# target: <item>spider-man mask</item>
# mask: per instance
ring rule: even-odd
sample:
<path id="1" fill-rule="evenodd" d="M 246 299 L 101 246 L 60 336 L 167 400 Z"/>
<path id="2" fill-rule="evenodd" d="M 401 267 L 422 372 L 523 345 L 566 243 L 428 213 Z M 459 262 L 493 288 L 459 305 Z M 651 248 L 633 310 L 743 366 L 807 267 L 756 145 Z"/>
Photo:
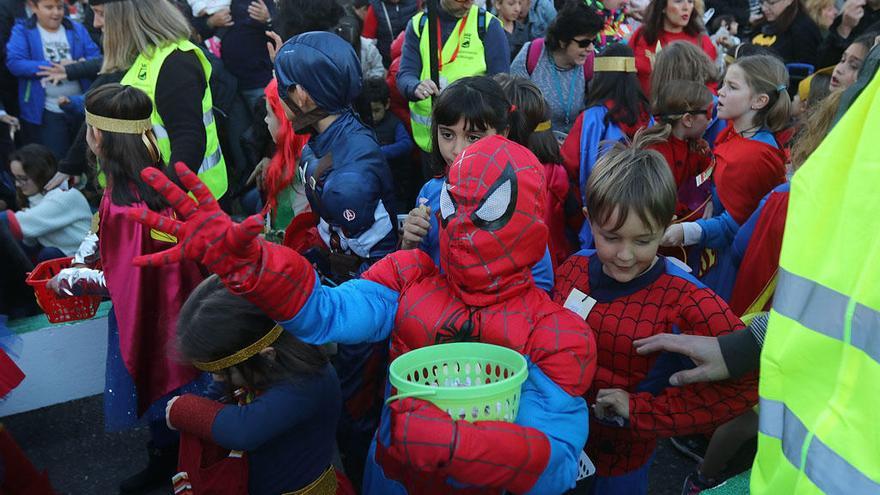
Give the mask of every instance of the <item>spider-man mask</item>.
<path id="1" fill-rule="evenodd" d="M 543 222 L 546 189 L 543 167 L 529 150 L 501 136 L 495 135 L 480 140 L 463 151 L 449 169 L 441 192 L 439 213 L 441 262 L 448 279 L 462 301 L 471 306 L 484 306 L 505 300 L 533 286 L 530 268 L 543 257 L 547 244 L 547 229 Z"/>

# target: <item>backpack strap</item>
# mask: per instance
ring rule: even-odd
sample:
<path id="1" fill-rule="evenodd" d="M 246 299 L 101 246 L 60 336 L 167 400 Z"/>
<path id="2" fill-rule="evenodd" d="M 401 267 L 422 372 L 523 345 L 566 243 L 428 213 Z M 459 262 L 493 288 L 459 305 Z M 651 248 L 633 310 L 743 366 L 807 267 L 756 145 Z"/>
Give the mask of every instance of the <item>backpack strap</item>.
<path id="1" fill-rule="evenodd" d="M 531 76 L 537 64 L 544 47 L 544 38 L 537 38 L 529 43 L 529 47 L 527 52 L 526 67 L 527 73 Z"/>

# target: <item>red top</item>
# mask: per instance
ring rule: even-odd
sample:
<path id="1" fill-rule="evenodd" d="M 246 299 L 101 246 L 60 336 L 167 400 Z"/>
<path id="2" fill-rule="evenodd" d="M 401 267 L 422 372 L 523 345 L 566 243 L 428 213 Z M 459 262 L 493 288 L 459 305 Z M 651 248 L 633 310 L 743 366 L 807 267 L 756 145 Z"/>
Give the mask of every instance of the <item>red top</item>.
<path id="1" fill-rule="evenodd" d="M 370 39 L 376 39 L 378 35 L 378 20 L 374 9 L 372 5 L 370 5 L 365 16 L 361 36 Z"/>
<path id="2" fill-rule="evenodd" d="M 650 98 L 650 78 L 653 68 L 655 55 L 660 49 L 675 41 L 684 40 L 701 47 L 712 61 L 716 60 L 717 54 L 715 47 L 708 36 L 704 32 L 694 37 L 684 32 L 676 33 L 671 33 L 661 30 L 657 42 L 649 44 L 644 36 L 642 26 L 634 34 L 630 42 L 634 52 L 636 63 L 637 74 L 645 95 Z"/>
<path id="3" fill-rule="evenodd" d="M 763 135 L 769 135 L 769 131 L 763 131 L 752 138 L 744 138 L 735 131 L 731 123 L 717 137 L 715 146 L 716 165 L 713 176 L 718 197 L 725 209 L 738 224 L 742 225 L 757 208 L 761 199 L 775 187 L 784 182 L 786 173 L 785 164 L 786 159 L 784 150 L 758 139 Z"/>
<path id="4" fill-rule="evenodd" d="M 710 194 L 708 187 L 710 177 L 714 163 L 714 158 L 708 144 L 703 139 L 693 140 L 681 140 L 671 134 L 667 141 L 650 146 L 650 149 L 657 151 L 663 155 L 667 162 L 675 179 L 678 195 L 676 209 L 676 219 L 686 218 L 698 208 L 704 205 Z"/>

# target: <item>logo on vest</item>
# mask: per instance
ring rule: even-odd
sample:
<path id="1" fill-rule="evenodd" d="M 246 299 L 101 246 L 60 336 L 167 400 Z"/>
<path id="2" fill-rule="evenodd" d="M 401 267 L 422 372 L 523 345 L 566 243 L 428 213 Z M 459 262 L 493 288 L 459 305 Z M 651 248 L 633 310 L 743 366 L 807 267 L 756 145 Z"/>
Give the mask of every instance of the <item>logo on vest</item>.
<path id="1" fill-rule="evenodd" d="M 351 209 L 347 209 L 343 211 L 343 217 L 349 222 L 353 222 L 351 221 L 355 220 L 356 216 L 355 212 Z"/>
<path id="2" fill-rule="evenodd" d="M 469 33 L 464 33 L 463 38 L 463 40 L 461 44 L 461 48 L 466 49 L 470 47 L 471 34 Z"/>
<path id="3" fill-rule="evenodd" d="M 148 73 L 148 65 L 144 63 L 142 63 L 140 67 L 138 72 L 137 77 L 139 80 L 144 81 L 147 79 Z"/>

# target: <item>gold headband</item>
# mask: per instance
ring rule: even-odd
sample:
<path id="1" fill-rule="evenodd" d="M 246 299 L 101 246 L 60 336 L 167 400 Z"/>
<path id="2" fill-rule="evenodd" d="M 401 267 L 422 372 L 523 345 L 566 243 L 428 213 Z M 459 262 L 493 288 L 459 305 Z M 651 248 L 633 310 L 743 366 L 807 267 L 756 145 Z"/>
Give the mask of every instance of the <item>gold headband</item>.
<path id="1" fill-rule="evenodd" d="M 594 72 L 617 72 L 634 73 L 636 72 L 635 59 L 634 57 L 597 57 L 594 61 Z"/>
<path id="2" fill-rule="evenodd" d="M 552 126 L 551 121 L 547 120 L 540 123 L 536 126 L 533 132 L 542 132 L 550 130 Z"/>
<path id="3" fill-rule="evenodd" d="M 200 370 L 208 372 L 217 372 L 243 362 L 257 354 L 275 342 L 284 330 L 277 324 L 265 335 L 257 341 L 229 356 L 210 362 L 194 362 L 193 365 Z"/>
<path id="4" fill-rule="evenodd" d="M 152 124 L 150 118 L 135 120 L 127 120 L 111 118 L 96 115 L 86 111 L 86 122 L 90 125 L 102 131 L 130 134 L 142 134 L 152 129 Z"/>

